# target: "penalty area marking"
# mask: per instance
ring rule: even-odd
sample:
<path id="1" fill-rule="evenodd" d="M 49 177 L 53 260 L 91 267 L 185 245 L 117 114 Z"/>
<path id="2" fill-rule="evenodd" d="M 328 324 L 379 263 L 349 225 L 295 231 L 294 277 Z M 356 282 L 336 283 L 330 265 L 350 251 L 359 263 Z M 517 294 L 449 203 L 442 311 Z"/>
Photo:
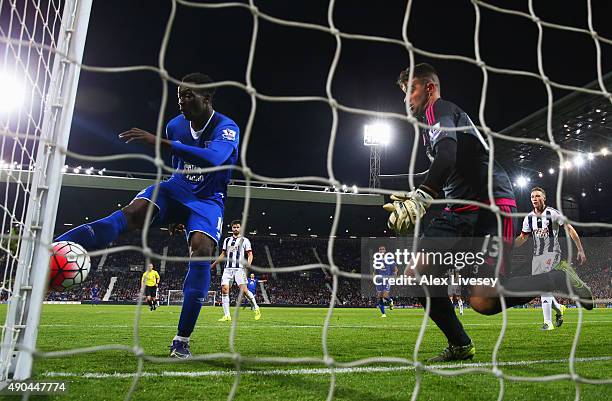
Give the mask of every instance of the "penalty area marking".
<path id="1" fill-rule="evenodd" d="M 332 370 L 325 368 L 306 368 L 302 369 L 247 370 L 240 371 L 240 375 L 273 376 L 300 375 L 326 375 L 331 374 Z M 145 372 L 141 373 L 139 377 L 187 377 L 236 376 L 236 371 L 214 370 L 216 371 L 183 371 Z M 44 372 L 42 376 L 49 377 L 80 377 L 94 379 L 125 378 L 135 377 L 136 373 L 104 373 L 86 372 L 82 373 L 60 372 Z M 414 370 L 414 366 L 394 366 L 390 367 L 378 366 L 368 366 L 364 367 L 358 367 L 336 368 L 332 371 L 336 374 L 359 373 L 378 373 Z M 540 364 L 563 363 L 568 363 L 570 359 L 549 359 L 547 360 L 530 360 L 498 362 L 496 366 L 523 366 Z M 485 368 L 494 366 L 492 362 L 483 362 L 481 363 L 468 363 L 427 365 L 428 368 L 437 369 L 480 368 Z M 612 360 L 612 356 L 602 356 L 600 357 L 574 358 L 574 362 L 583 362 L 606 361 Z"/>

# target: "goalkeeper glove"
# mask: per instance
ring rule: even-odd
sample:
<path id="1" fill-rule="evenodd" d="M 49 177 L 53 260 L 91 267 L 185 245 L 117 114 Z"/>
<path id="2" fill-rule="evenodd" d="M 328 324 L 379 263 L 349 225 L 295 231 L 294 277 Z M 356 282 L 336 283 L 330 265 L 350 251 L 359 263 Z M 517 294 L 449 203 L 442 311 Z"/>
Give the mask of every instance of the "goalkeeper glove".
<path id="1" fill-rule="evenodd" d="M 433 198 L 430 194 L 419 188 L 415 191 L 410 193 L 394 194 L 390 196 L 393 203 L 387 203 L 382 207 L 387 211 L 391 213 L 388 220 L 388 228 L 392 230 L 399 235 L 404 235 L 408 233 L 411 227 L 415 225 L 417 220 L 423 217 Z"/>

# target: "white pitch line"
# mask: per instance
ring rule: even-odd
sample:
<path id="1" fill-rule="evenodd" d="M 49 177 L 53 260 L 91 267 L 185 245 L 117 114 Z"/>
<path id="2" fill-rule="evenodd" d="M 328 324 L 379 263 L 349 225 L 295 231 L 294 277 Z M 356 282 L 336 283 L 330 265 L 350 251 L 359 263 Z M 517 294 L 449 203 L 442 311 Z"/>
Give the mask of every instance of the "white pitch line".
<path id="1" fill-rule="evenodd" d="M 300 375 L 326 375 L 331 374 L 331 370 L 326 368 L 306 368 L 302 369 L 247 370 L 242 370 L 240 375 L 271 376 Z M 165 371 L 157 373 L 149 372 L 145 372 L 141 373 L 140 377 L 186 377 L 235 376 L 236 372 L 232 371 L 217 370 L 215 371 Z M 95 379 L 122 378 L 130 378 L 135 376 L 135 373 L 100 373 L 90 372 L 82 373 L 60 372 L 45 372 L 42 376 L 49 377 L 79 377 Z M 397 366 L 391 367 L 372 366 L 368 367 L 359 367 L 337 368 L 332 371 L 336 374 L 359 373 L 380 373 L 410 370 L 414 370 L 414 366 Z M 562 363 L 568 363 L 570 359 L 550 359 L 548 360 L 530 360 L 498 362 L 496 366 L 523 366 L 539 364 Z M 431 365 L 427 365 L 428 368 L 436 369 L 479 368 L 493 367 L 493 362 L 483 362 L 481 363 L 466 363 Z M 612 356 L 600 356 L 602 357 L 574 358 L 574 362 L 612 361 Z"/>
<path id="2" fill-rule="evenodd" d="M 340 325 L 330 324 L 329 328 L 365 329 L 374 329 L 378 328 L 387 329 L 418 328 L 421 324 L 391 325 L 384 324 L 378 325 Z M 322 329 L 324 325 L 279 325 L 251 324 L 237 323 L 238 328 L 247 328 L 251 329 L 256 328 L 315 328 Z M 134 328 L 134 325 L 88 325 L 87 328 Z M 83 324 L 42 324 L 38 327 L 83 327 Z M 541 325 L 541 322 L 510 322 L 507 326 L 528 326 Z M 160 325 L 140 324 L 138 328 L 176 328 L 176 325 Z M 501 326 L 501 323 L 463 323 L 463 326 Z M 612 323 L 612 320 L 600 320 L 588 321 L 584 320 L 581 324 Z M 210 325 L 206 326 L 207 329 L 212 328 L 229 328 L 231 325 L 220 325 Z M 564 321 L 564 325 L 577 324 L 577 321 L 573 322 Z M 431 322 L 427 325 L 433 325 Z"/>

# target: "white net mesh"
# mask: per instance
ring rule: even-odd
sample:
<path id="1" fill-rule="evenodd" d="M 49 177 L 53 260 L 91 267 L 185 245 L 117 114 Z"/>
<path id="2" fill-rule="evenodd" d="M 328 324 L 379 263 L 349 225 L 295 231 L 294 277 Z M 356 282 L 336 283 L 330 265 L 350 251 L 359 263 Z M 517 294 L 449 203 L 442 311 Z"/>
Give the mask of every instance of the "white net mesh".
<path id="1" fill-rule="evenodd" d="M 0 64 L 0 74 L 2 81 L 2 95 L 0 115 L 0 156 L 0 174 L 3 182 L 13 182 L 17 185 L 3 185 L 0 205 L 2 209 L 1 232 L 3 236 L 0 245 L 2 252 L 2 281 L 0 290 L 10 294 L 17 264 L 18 251 L 24 231 L 26 208 L 31 186 L 31 176 L 29 172 L 35 168 L 38 140 L 40 136 L 44 110 L 48 106 L 46 99 L 51 76 L 52 53 L 49 49 L 55 49 L 61 20 L 61 2 L 41 2 L 35 3 L 12 1 L 3 1 L 0 5 L 0 50 L 2 57 Z M 30 46 L 29 42 L 48 46 L 48 48 Z"/>
<path id="2" fill-rule="evenodd" d="M 162 81 L 162 99 L 157 126 L 157 133 L 163 132 L 164 112 L 168 99 L 168 83 L 180 84 L 180 80 L 169 75 L 165 68 L 165 59 L 170 35 L 174 26 L 177 6 L 209 9 L 230 8 L 247 10 L 252 14 L 253 28 L 244 82 L 224 81 L 213 85 L 238 87 L 250 96 L 251 108 L 241 144 L 240 165 L 235 167 L 243 174 L 247 182 L 243 216 L 243 228 L 248 230 L 250 191 L 249 181 L 254 180 L 270 183 L 315 183 L 340 187 L 333 168 L 333 151 L 338 127 L 339 111 L 373 117 L 397 119 L 411 123 L 415 129 L 424 126 L 413 117 L 395 113 L 349 107 L 337 101 L 332 91 L 335 73 L 345 41 L 367 41 L 398 46 L 406 51 L 410 61 L 410 68 L 414 67 L 416 55 L 469 63 L 479 67 L 483 76 L 478 128 L 486 136 L 490 149 L 490 161 L 495 157 L 494 139 L 545 146 L 556 153 L 561 164 L 576 153 L 562 148 L 556 143 L 552 130 L 552 87 L 601 96 L 612 102 L 612 96 L 604 85 L 601 58 L 601 44 L 612 44 L 612 40 L 598 36 L 592 23 L 591 1 L 587 1 L 589 30 L 543 22 L 536 14 L 530 0 L 528 13 L 502 8 L 480 1 L 472 1 L 475 15 L 474 38 L 474 58 L 458 55 L 438 53 L 415 47 L 408 36 L 413 2 L 407 1 L 402 28 L 402 40 L 342 32 L 336 28 L 334 17 L 336 1 L 330 0 L 328 8 L 328 26 L 278 18 L 261 12 L 254 2 L 209 4 L 173 0 L 159 54 L 159 65 L 106 68 L 82 65 L 83 70 L 105 73 L 117 73 L 131 71 L 155 71 Z M 392 363 L 415 369 L 416 380 L 412 392 L 412 399 L 416 399 L 421 391 L 423 374 L 427 371 L 444 376 L 456 376 L 477 372 L 489 374 L 499 380 L 499 399 L 503 399 L 506 381 L 542 381 L 571 380 L 575 383 L 576 399 L 580 399 L 580 383 L 611 384 L 612 379 L 589 379 L 575 373 L 576 349 L 582 329 L 582 309 L 578 309 L 579 320 L 569 356 L 569 373 L 549 376 L 514 376 L 504 373 L 498 354 L 507 328 L 507 317 L 504 309 L 501 330 L 493 352 L 491 363 L 451 370 L 424 365 L 420 360 L 419 353 L 428 320 L 427 313 L 423 319 L 411 359 L 375 357 L 340 363 L 331 356 L 328 342 L 330 323 L 334 310 L 339 277 L 360 278 L 361 274 L 342 271 L 334 262 L 334 239 L 337 232 L 343 193 L 337 192 L 327 252 L 328 265 L 323 266 L 332 275 L 332 295 L 322 332 L 322 353 L 317 357 L 290 358 L 272 357 L 248 358 L 235 351 L 239 308 L 235 308 L 229 339 L 229 352 L 194 356 L 197 361 L 227 360 L 235 363 L 234 382 L 227 399 L 235 399 L 244 363 L 270 363 L 282 365 L 311 364 L 327 367 L 330 378 L 327 400 L 333 399 L 336 386 L 336 369 L 361 367 L 381 363 Z M 253 128 L 257 105 L 259 101 L 272 102 L 318 102 L 328 105 L 332 115 L 327 156 L 327 177 L 306 176 L 281 178 L 263 176 L 250 169 L 247 159 L 247 151 Z M 293 28 L 323 32 L 335 39 L 335 49 L 326 80 L 326 96 L 272 96 L 259 92 L 253 85 L 252 75 L 259 25 L 261 21 Z M 52 48 L 59 7 L 50 2 L 51 16 L 35 24 L 25 23 L 19 17 L 21 10 L 14 7 L 15 1 L 2 3 L 2 12 L 11 14 L 10 27 L 2 26 L 1 36 L 4 49 L 4 64 L 15 65 L 11 60 L 21 59 L 10 71 L 14 76 L 25 77 L 32 84 L 31 99 L 27 110 L 9 120 L 2 120 L 2 155 L 8 148 L 12 157 L 3 164 L 2 174 L 21 174 L 8 165 L 30 166 L 36 143 L 27 139 L 36 134 L 42 112 L 48 72 L 48 52 L 40 47 L 10 42 L 5 39 L 17 35 L 27 41 L 39 33 Z M 548 96 L 547 141 L 507 136 L 493 131 L 487 124 L 484 112 L 487 101 L 488 76 L 492 73 L 536 78 L 545 86 Z M 538 72 L 501 68 L 487 64 L 480 56 L 479 35 L 482 8 L 523 17 L 532 21 L 538 30 Z M 547 77 L 542 55 L 543 27 L 570 31 L 590 36 L 596 48 L 599 89 L 587 89 L 552 81 Z M 27 181 L 12 188 L 19 188 L 21 195 L 11 194 L 7 185 L 4 199 L 13 199 L 13 204 L 3 203 L 3 235 L 15 227 L 15 235 L 1 246 L 5 253 L 3 289 L 10 291 L 10 278 L 15 266 L 15 242 L 17 247 L 24 228 L 20 224 L 23 220 L 25 203 L 21 200 L 28 187 Z M 130 345 L 108 345 L 46 353 L 38 352 L 37 357 L 64 357 L 103 350 L 123 350 L 133 353 L 139 363 L 126 399 L 132 398 L 138 382 L 143 375 L 143 361 L 167 362 L 166 358 L 151 357 L 144 352 L 139 335 L 140 307 L 135 316 L 134 343 Z M 98 157 L 66 152 L 71 157 L 83 160 L 107 161 L 136 158 L 156 165 L 158 182 L 163 173 L 172 173 L 172 167 L 164 165 L 158 140 L 154 158 L 140 154 L 128 154 Z M 143 229 L 142 246 L 125 246 L 92 253 L 94 257 L 106 252 L 140 251 L 147 260 L 165 258 L 153 253 L 147 242 L 148 222 Z M 313 266 L 293 266 L 270 269 L 254 267 L 255 271 L 277 273 L 299 271 Z M 466 200 L 464 204 L 476 204 L 497 214 L 499 234 L 501 238 L 501 213 L 498 207 Z M 410 162 L 410 180 L 414 177 L 418 139 L 416 135 Z M 593 227 L 612 228 L 611 224 L 568 221 L 578 227 Z M 556 204 L 561 206 L 561 192 L 564 174 L 560 169 L 557 183 Z M 492 189 L 492 162 L 489 177 L 489 201 L 494 205 Z M 384 189 L 373 191 L 367 188 L 358 188 L 360 192 L 392 193 Z M 167 260 L 187 262 L 186 258 L 167 256 Z M 202 173 L 222 168 L 201 169 Z M 31 75 L 34 63 L 37 71 Z M 152 206 L 147 217 L 152 217 Z"/>

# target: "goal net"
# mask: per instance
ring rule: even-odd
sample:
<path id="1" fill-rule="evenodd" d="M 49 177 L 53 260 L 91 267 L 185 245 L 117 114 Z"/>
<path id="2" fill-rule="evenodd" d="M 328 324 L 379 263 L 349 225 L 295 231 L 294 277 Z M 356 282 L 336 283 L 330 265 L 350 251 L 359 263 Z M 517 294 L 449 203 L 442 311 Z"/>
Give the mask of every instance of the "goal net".
<path id="1" fill-rule="evenodd" d="M 61 169 L 64 163 L 79 73 L 91 5 L 91 0 L 43 1 L 24 1 L 11 0 L 0 2 L 0 179 L 1 183 L 0 206 L 2 210 L 0 252 L 0 296 L 10 303 L 2 329 L 2 348 L 0 354 L 0 381 L 4 382 L 7 378 L 24 379 L 30 376 L 41 306 L 46 291 L 49 260 L 49 245 L 52 239 L 61 183 Z"/>
<path id="2" fill-rule="evenodd" d="M 564 149 L 555 138 L 553 120 L 553 88 L 592 95 L 611 104 L 612 96 L 604 83 L 601 58 L 601 46 L 612 44 L 612 40 L 599 35 L 593 25 L 591 4 L 588 0 L 588 29 L 550 23 L 540 19 L 529 0 L 529 12 L 506 9 L 478 0 L 473 0 L 474 18 L 473 53 L 468 56 L 444 53 L 420 48 L 409 33 L 416 18 L 413 1 L 408 0 L 404 11 L 400 38 L 346 32 L 338 28 L 335 12 L 340 2 L 329 0 L 326 22 L 316 23 L 276 17 L 259 9 L 257 1 L 209 3 L 171 0 L 167 24 L 161 43 L 158 65 L 146 65 L 106 67 L 80 65 L 92 0 L 38 1 L 0 0 L 0 67 L 16 91 L 25 88 L 24 100 L 14 111 L 0 115 L 1 176 L 3 181 L 1 262 L 2 290 L 9 302 L 6 320 L 2 327 L 1 380 L 23 379 L 31 377 L 33 354 L 38 358 L 59 357 L 72 358 L 77 354 L 116 350 L 132 353 L 138 368 L 128 376 L 132 381 L 125 399 L 133 398 L 139 383 L 146 375 L 145 362 L 172 362 L 167 359 L 145 354 L 139 334 L 140 308 L 135 309 L 134 342 L 73 349 L 68 341 L 64 350 L 50 352 L 37 351 L 36 342 L 41 305 L 45 294 L 48 247 L 51 241 L 77 83 L 80 68 L 109 74 L 154 72 L 159 75 L 163 90 L 156 131 L 162 134 L 169 98 L 169 88 L 180 83 L 180 79 L 167 70 L 165 60 L 176 21 L 177 8 L 215 13 L 221 9 L 249 14 L 253 26 L 244 81 L 222 81 L 211 86 L 241 90 L 249 99 L 251 106 L 245 126 L 241 128 L 241 150 L 239 164 L 234 168 L 245 177 L 243 219 L 243 229 L 248 230 L 250 215 L 249 204 L 254 192 L 253 181 L 259 181 L 271 186 L 291 182 L 297 185 L 317 184 L 326 186 L 327 190 L 315 195 L 308 191 L 280 194 L 278 199 L 311 201 L 332 197 L 335 208 L 330 220 L 326 262 L 291 266 L 251 267 L 254 272 L 278 274 L 323 268 L 329 278 L 330 297 L 322 330 L 320 354 L 301 357 L 244 357 L 235 348 L 238 319 L 232 319 L 228 351 L 194 356 L 195 362 L 231 362 L 233 383 L 227 398 L 234 400 L 246 363 L 288 366 L 316 365 L 329 375 L 328 400 L 335 399 L 338 371 L 387 363 L 414 370 L 415 381 L 405 389 L 416 400 L 423 392 L 425 374 L 460 380 L 457 376 L 481 373 L 498 383 L 498 399 L 504 399 L 508 382 L 546 382 L 569 380 L 575 388 L 576 399 L 580 399 L 580 386 L 585 383 L 600 386 L 612 384 L 612 378 L 590 379 L 576 372 L 576 353 L 582 330 L 583 312 L 579 308 L 577 326 L 569 352 L 563 356 L 569 372 L 550 376 L 518 376 L 507 373 L 499 357 L 507 328 L 507 312 L 505 308 L 497 341 L 486 364 L 468 366 L 450 370 L 424 364 L 420 353 L 429 319 L 427 311 L 414 338 L 414 350 L 411 356 L 384 357 L 378 356 L 349 360 L 334 357 L 330 347 L 334 337 L 330 336 L 341 279 L 359 280 L 365 278 L 360 272 L 342 270 L 333 254 L 341 215 L 352 193 L 391 195 L 391 188 L 378 189 L 355 187 L 348 191 L 337 173 L 338 153 L 334 153 L 341 117 L 344 113 L 378 119 L 389 119 L 411 125 L 416 133 L 420 127 L 435 128 L 419 122 L 413 115 L 350 106 L 334 93 L 335 76 L 348 43 L 374 43 L 399 49 L 411 71 L 420 56 L 463 63 L 477 69 L 483 79 L 478 116 L 471 116 L 491 151 L 491 161 L 496 157 L 496 141 L 504 141 L 515 145 L 538 146 L 552 153 L 557 167 L 581 152 Z M 265 102 L 274 105 L 281 103 L 315 103 L 323 106 L 330 119 L 325 176 L 280 177 L 268 177 L 251 169 L 247 156 L 259 105 Z M 255 87 L 253 74 L 260 37 L 259 28 L 265 23 L 327 35 L 333 44 L 325 84 L 325 95 L 289 96 L 269 95 Z M 484 112 L 490 95 L 487 86 L 491 74 L 530 78 L 546 90 L 548 100 L 541 138 L 504 135 L 488 126 Z M 489 64 L 481 56 L 479 34 L 484 10 L 490 13 L 512 15 L 529 21 L 537 32 L 537 71 L 503 68 Z M 542 54 L 543 28 L 565 31 L 591 38 L 597 54 L 597 85 L 593 88 L 584 88 L 555 81 L 547 76 Z M 69 154 L 80 160 L 111 161 L 121 159 L 140 159 L 152 163 L 156 170 L 156 182 L 173 169 L 162 160 L 159 135 L 154 157 L 130 154 L 95 157 L 89 154 Z M 148 265 L 151 259 L 187 263 L 189 259 L 154 252 L 146 241 L 151 225 L 147 220 L 144 225 L 141 244 L 98 251 L 95 255 L 124 251 L 140 251 Z M 416 166 L 420 138 L 415 134 L 406 181 L 415 188 L 415 178 L 421 175 Z M 609 230 L 612 224 L 600 222 L 586 223 L 570 219 L 566 220 L 577 227 L 598 227 Z M 559 169 L 555 198 L 558 207 L 563 214 L 561 196 L 564 173 Z M 494 206 L 463 199 L 463 204 L 488 208 L 500 219 L 504 213 Z M 168 305 L 182 303 L 182 290 L 168 290 Z M 216 292 L 208 293 L 208 302 L 216 303 Z M 205 172 L 227 168 L 223 166 L 199 170 Z M 488 174 L 492 178 L 493 168 L 490 162 Z M 234 316 L 241 312 L 236 304 Z M 603 149 L 596 156 L 605 156 Z"/>
<path id="3" fill-rule="evenodd" d="M 183 301 L 183 290 L 168 290 L 166 302 L 167 306 L 174 305 L 182 305 Z M 216 306 L 216 291 L 208 291 L 208 295 L 206 301 L 202 305 L 209 306 Z"/>

